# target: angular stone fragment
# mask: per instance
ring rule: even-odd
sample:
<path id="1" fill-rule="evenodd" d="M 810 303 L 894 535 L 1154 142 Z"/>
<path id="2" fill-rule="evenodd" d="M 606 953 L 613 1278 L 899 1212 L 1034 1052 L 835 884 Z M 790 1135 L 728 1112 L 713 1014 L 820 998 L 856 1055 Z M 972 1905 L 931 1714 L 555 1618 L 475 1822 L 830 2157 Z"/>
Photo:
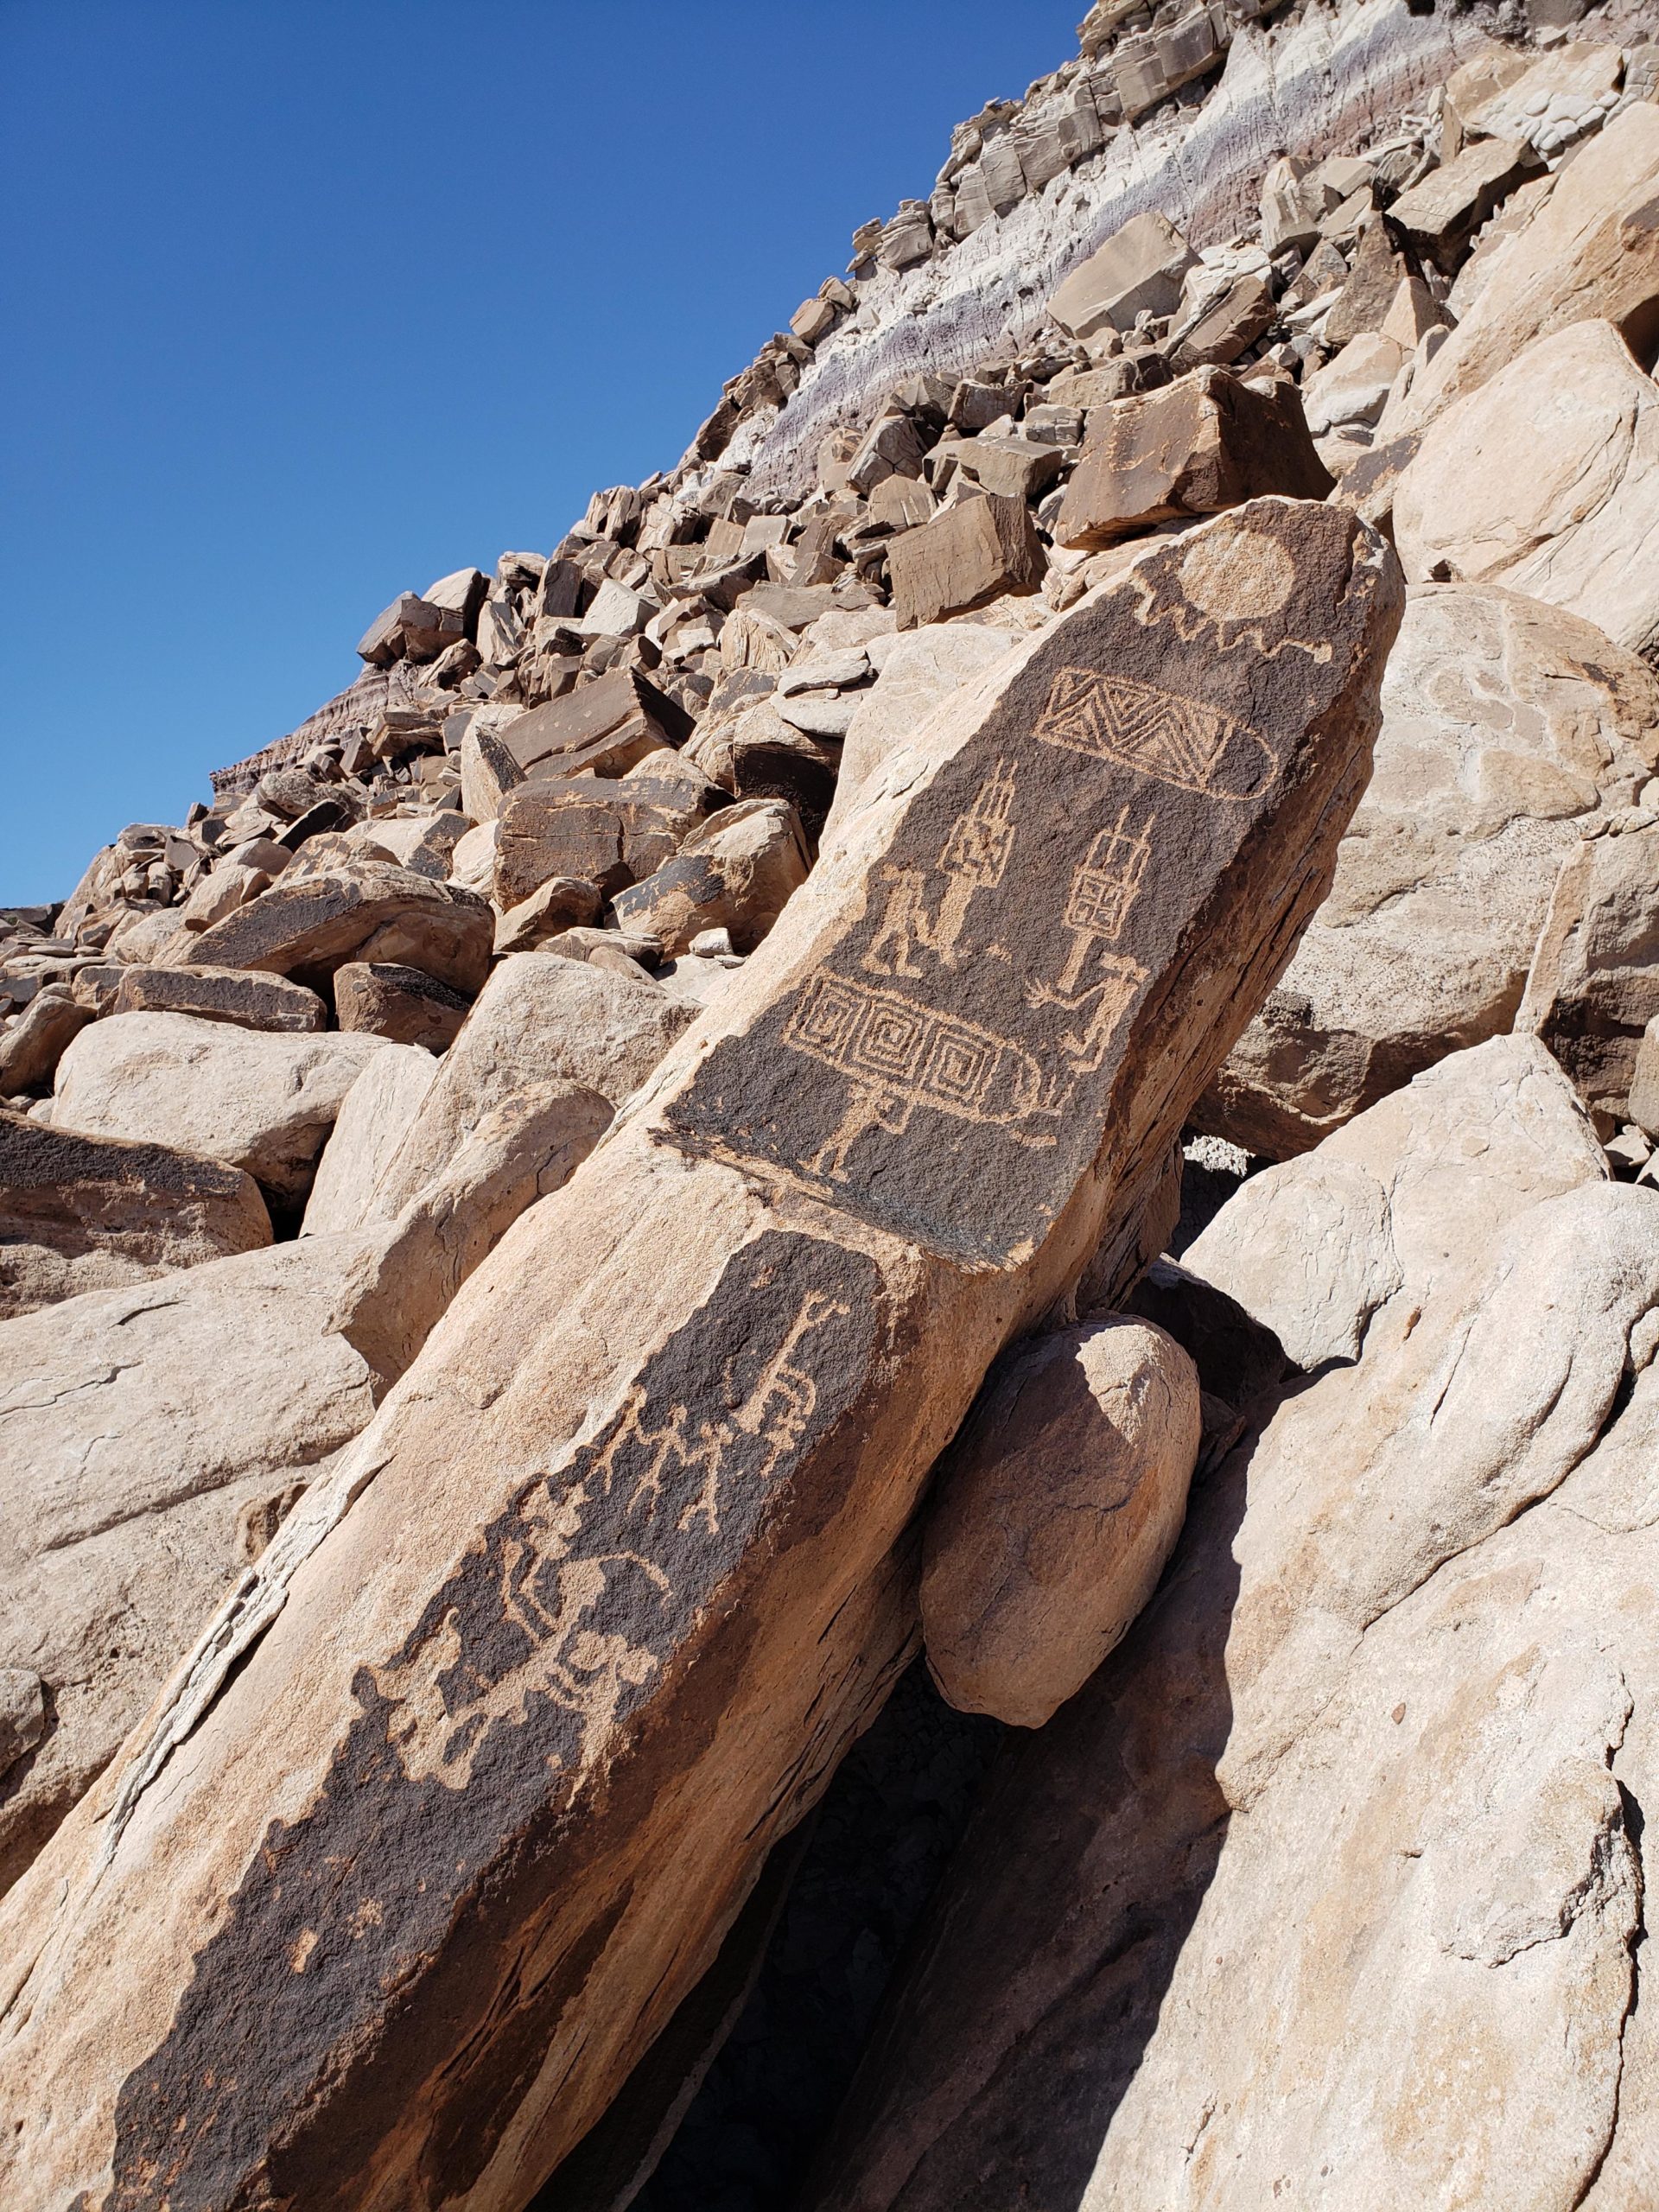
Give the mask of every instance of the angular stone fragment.
<path id="1" fill-rule="evenodd" d="M 524 770 L 498 734 L 488 729 L 471 728 L 463 737 L 460 754 L 462 809 L 474 824 L 493 819 L 499 814 L 505 795 L 524 779 Z"/>
<path id="2" fill-rule="evenodd" d="M 1489 138 L 1475 142 L 1394 201 L 1389 211 L 1389 222 L 1449 275 L 1456 268 L 1474 231 L 1538 162 L 1526 141 Z"/>
<path id="3" fill-rule="evenodd" d="M 671 861 L 702 814 L 699 804 L 679 802 L 664 788 L 623 778 L 583 776 L 554 779 L 537 778 L 511 791 L 502 804 L 495 857 L 493 897 L 502 909 L 515 907 L 551 878 L 591 882 L 610 896 Z"/>
<path id="4" fill-rule="evenodd" d="M 1574 1081 L 1586 1103 L 1604 1118 L 1603 1128 L 1627 1119 L 1629 1096 L 1646 1026 L 1659 1009 L 1659 828 L 1587 840 L 1569 854 L 1555 881 L 1516 1021 L 1516 1028 L 1541 1037 Z"/>
<path id="5" fill-rule="evenodd" d="M 1587 320 L 1542 339 L 1431 423 L 1395 495 L 1395 534 L 1408 575 L 1502 584 L 1583 615 L 1630 652 L 1644 652 L 1659 642 L 1659 575 L 1648 555 L 1659 533 L 1659 392 L 1611 323 Z M 1524 450 L 1529 466 L 1517 470 L 1515 458 Z"/>
<path id="6" fill-rule="evenodd" d="M 1090 416 L 1088 439 L 1054 525 L 1058 543 L 1073 549 L 1097 548 L 1160 519 L 1215 512 L 1268 492 L 1316 499 L 1328 493 L 1332 480 L 1313 449 L 1296 388 L 1286 382 L 1266 391 L 1217 369 L 1203 368 L 1154 393 L 1118 402 Z"/>
<path id="7" fill-rule="evenodd" d="M 111 1011 L 118 1014 L 138 1012 L 183 1014 L 252 1029 L 300 1033 L 325 1029 L 328 1012 L 319 994 L 285 978 L 230 968 L 137 967 L 124 969 Z"/>
<path id="8" fill-rule="evenodd" d="M 67 989 L 48 988 L 39 990 L 10 1027 L 0 1033 L 0 1097 L 13 1097 L 48 1084 L 68 1046 L 93 1017 L 92 1009 L 77 1002 Z"/>
<path id="9" fill-rule="evenodd" d="M 899 636 L 884 656 L 875 685 L 863 696 L 848 728 L 834 798 L 824 834 L 828 838 L 844 824 L 874 774 L 886 759 L 942 701 L 994 663 L 1019 641 L 1015 632 L 983 624 L 957 621 L 930 626 Z"/>
<path id="10" fill-rule="evenodd" d="M 1198 259 L 1180 233 L 1162 214 L 1151 211 L 1138 215 L 1068 276 L 1048 302 L 1052 317 L 1075 337 L 1084 340 L 1109 327 L 1128 332 L 1142 311 L 1167 315 L 1179 307 L 1181 280 Z"/>
<path id="11" fill-rule="evenodd" d="M 402 658 L 424 662 L 435 658 L 447 645 L 466 634 L 466 625 L 459 608 L 435 606 L 410 593 L 404 593 L 383 611 L 359 641 L 356 649 L 360 658 L 384 667 Z"/>
<path id="12" fill-rule="evenodd" d="M 293 1035 L 246 1030 L 186 1014 L 143 1012 L 114 1016 L 82 1033 L 60 1063 L 54 1103 L 54 1126 L 82 1133 L 183 1148 L 242 1168 L 284 1204 L 296 1202 L 308 1187 L 315 1161 L 347 1091 L 385 1041 L 377 1037 L 337 1033 Z"/>
<path id="13" fill-rule="evenodd" d="M 487 969 L 493 926 L 487 901 L 460 887 L 385 863 L 359 861 L 349 868 L 277 884 L 210 928 L 193 937 L 177 957 L 182 967 L 236 967 L 287 976 L 309 985 L 326 987 L 338 967 L 354 961 L 385 961 L 415 965 L 464 993 L 480 988 Z"/>
<path id="14" fill-rule="evenodd" d="M 1189 1356 L 1162 1332 L 1139 1319 L 1113 1319 L 1039 1338 L 996 1369 L 941 1466 L 925 1528 L 920 1612 L 930 1672 L 950 1704 L 1026 1727 L 1039 1727 L 1094 1674 L 1149 1599 L 1179 1531 L 1200 1435 L 1199 1383 Z"/>
<path id="15" fill-rule="evenodd" d="M 500 741 L 524 772 L 560 776 L 575 772 L 619 776 L 650 751 L 680 742 L 690 729 L 690 717 L 635 670 L 618 670 L 514 720 L 499 733 Z"/>
<path id="16" fill-rule="evenodd" d="M 767 945 L 554 1204 L 534 1208 L 478 1272 L 370 1431 L 284 1524 L 173 1690 L 0 1910 L 9 1986 L 5 2069 L 24 2133 L 0 2137 L 0 2189 L 24 2212 L 89 2193 L 215 2204 L 279 2189 L 298 2203 L 518 2206 L 591 2125 L 717 1949 L 772 1843 L 809 1806 L 914 1633 L 901 1567 L 921 1483 L 998 1350 L 1046 1309 L 1157 1182 L 1188 1110 L 1317 904 L 1364 772 L 1401 586 L 1388 549 L 1342 509 L 1265 501 L 1148 552 L 1012 655 L 960 718 L 935 716 L 912 779 L 827 854 Z M 143 1950 L 143 1978 L 111 1973 L 117 1944 Z"/>
<path id="17" fill-rule="evenodd" d="M 748 952 L 768 933 L 791 896 L 806 879 L 810 860 L 800 823 L 789 801 L 772 797 L 741 800 L 683 839 L 678 855 L 613 899 L 618 924 L 655 939 L 667 955 L 683 953 L 702 930 L 725 927 L 738 951 Z"/>
<path id="18" fill-rule="evenodd" d="M 371 1217 L 374 1192 L 441 1070 L 439 1058 L 421 1046 L 395 1046 L 375 1056 L 349 1091 L 324 1147 L 302 1218 L 302 1235 L 326 1235 L 361 1227 Z"/>
<path id="19" fill-rule="evenodd" d="M 1659 677 L 1588 623 L 1516 594 L 1468 585 L 1414 587 L 1382 684 L 1383 718 L 1371 784 L 1343 842 L 1330 897 L 1198 1112 L 1202 1125 L 1274 1160 L 1302 1151 L 1435 1061 L 1513 1026 L 1561 869 L 1581 850 L 1582 828 L 1630 806 L 1659 753 Z M 1635 958 L 1646 924 L 1637 905 L 1614 932 L 1610 968 Z"/>
<path id="20" fill-rule="evenodd" d="M 948 508 L 929 522 L 892 540 L 888 550 L 893 604 L 901 629 L 917 628 L 949 614 L 969 611 L 1005 593 L 1030 594 L 1040 587 L 1046 563 L 1025 501 L 986 494 Z"/>
<path id="21" fill-rule="evenodd" d="M 496 925 L 493 950 L 498 957 L 533 950 L 573 926 L 585 926 L 597 921 L 604 901 L 599 885 L 584 880 L 555 876 L 543 882 L 531 895 L 502 912 Z"/>
<path id="22" fill-rule="evenodd" d="M 162 1146 L 91 1137 L 8 1112 L 0 1112 L 0 1319 L 7 1319 L 85 1292 L 115 1287 L 269 1244 L 272 1231 L 265 1205 L 251 1177 L 222 1162 Z"/>
<path id="23" fill-rule="evenodd" d="M 333 982 L 339 1029 L 372 1033 L 401 1045 L 422 1046 L 433 1052 L 442 1052 L 453 1041 L 472 1004 L 471 999 L 418 969 L 389 963 L 352 963 L 337 970 Z"/>
<path id="24" fill-rule="evenodd" d="M 1178 372 L 1205 365 L 1224 366 L 1234 362 L 1260 338 L 1274 319 L 1273 287 L 1265 276 L 1248 271 L 1236 278 L 1226 290 L 1184 326 L 1168 350 L 1171 364 Z"/>

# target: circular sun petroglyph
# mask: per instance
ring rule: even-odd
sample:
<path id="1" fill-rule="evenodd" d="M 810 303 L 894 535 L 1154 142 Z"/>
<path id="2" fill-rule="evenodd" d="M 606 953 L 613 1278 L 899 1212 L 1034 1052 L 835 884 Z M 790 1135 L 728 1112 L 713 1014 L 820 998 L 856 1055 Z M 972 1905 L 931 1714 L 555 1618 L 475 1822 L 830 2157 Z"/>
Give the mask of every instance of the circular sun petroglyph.
<path id="1" fill-rule="evenodd" d="M 1185 555 L 1179 569 L 1180 586 L 1190 604 L 1216 621 L 1236 622 L 1255 620 L 1277 613 L 1288 601 L 1295 582 L 1295 567 L 1289 555 L 1274 538 L 1246 527 L 1208 531 Z"/>

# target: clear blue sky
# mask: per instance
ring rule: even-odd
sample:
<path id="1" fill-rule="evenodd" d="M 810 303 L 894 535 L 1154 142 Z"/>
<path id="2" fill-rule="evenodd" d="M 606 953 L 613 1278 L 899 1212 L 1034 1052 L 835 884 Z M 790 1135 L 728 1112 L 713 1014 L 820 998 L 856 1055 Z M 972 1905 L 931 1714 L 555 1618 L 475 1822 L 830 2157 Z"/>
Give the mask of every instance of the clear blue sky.
<path id="1" fill-rule="evenodd" d="M 954 122 L 1066 59 L 1084 0 L 0 0 L 0 183 L 5 204 L 0 572 L 4 646 L 0 905 L 65 896 L 96 848 L 131 819 L 177 821 L 220 766 L 279 735 L 354 676 L 354 639 L 391 595 L 512 546 L 546 550 L 595 488 L 673 465 L 727 378 L 846 256 L 854 226 L 930 189 Z"/>

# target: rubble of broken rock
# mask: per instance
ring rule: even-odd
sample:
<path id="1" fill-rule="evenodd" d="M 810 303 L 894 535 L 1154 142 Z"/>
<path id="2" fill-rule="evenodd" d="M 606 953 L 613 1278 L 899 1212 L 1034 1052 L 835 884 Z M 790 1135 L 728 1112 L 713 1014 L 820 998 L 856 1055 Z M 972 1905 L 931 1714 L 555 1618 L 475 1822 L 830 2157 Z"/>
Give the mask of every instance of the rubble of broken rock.
<path id="1" fill-rule="evenodd" d="M 0 2151 L 7 2204 L 454 2203 L 615 2212 L 633 2200 L 747 2212 L 1266 2206 L 1282 2186 L 1362 2204 L 1634 2208 L 1659 2164 L 1651 2024 L 1639 2007 L 1643 1830 L 1658 1686 L 1647 1410 L 1659 1300 L 1659 47 L 1635 8 L 1547 0 L 1393 29 L 1388 4 L 1096 3 L 1072 61 L 958 129 L 933 194 L 855 234 L 852 258 L 731 383 L 675 469 L 599 493 L 559 543 L 402 592 L 362 632 L 358 677 L 296 730 L 216 775 L 184 823 L 127 826 L 60 905 L 0 910 L 0 2042 L 21 2115 Z M 925 279 L 1147 159 L 1302 41 L 1350 56 L 1420 35 L 1447 64 L 1403 102 L 1341 87 L 1362 127 L 1303 150 L 1287 130 L 1224 235 L 1133 200 L 972 357 L 929 366 Z M 899 377 L 860 390 L 906 297 L 921 342 Z"/>

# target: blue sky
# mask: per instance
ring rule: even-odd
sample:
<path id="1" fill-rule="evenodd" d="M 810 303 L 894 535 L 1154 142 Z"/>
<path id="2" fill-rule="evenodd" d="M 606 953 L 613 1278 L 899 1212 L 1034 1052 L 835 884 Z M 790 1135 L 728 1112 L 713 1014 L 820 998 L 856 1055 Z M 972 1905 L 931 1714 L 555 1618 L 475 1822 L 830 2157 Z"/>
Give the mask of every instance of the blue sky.
<path id="1" fill-rule="evenodd" d="M 177 821 L 220 766 L 283 733 L 354 675 L 353 642 L 391 595 L 512 546 L 546 550 L 596 487 L 671 466 L 730 377 L 825 275 L 842 269 L 855 225 L 930 189 L 954 122 L 1066 59 L 1084 0 L 781 0 L 437 4 L 429 0 L 0 0 L 0 188 L 3 193 L 0 606 L 5 613 L 0 905 L 65 896 L 96 848 L 131 819 Z"/>

